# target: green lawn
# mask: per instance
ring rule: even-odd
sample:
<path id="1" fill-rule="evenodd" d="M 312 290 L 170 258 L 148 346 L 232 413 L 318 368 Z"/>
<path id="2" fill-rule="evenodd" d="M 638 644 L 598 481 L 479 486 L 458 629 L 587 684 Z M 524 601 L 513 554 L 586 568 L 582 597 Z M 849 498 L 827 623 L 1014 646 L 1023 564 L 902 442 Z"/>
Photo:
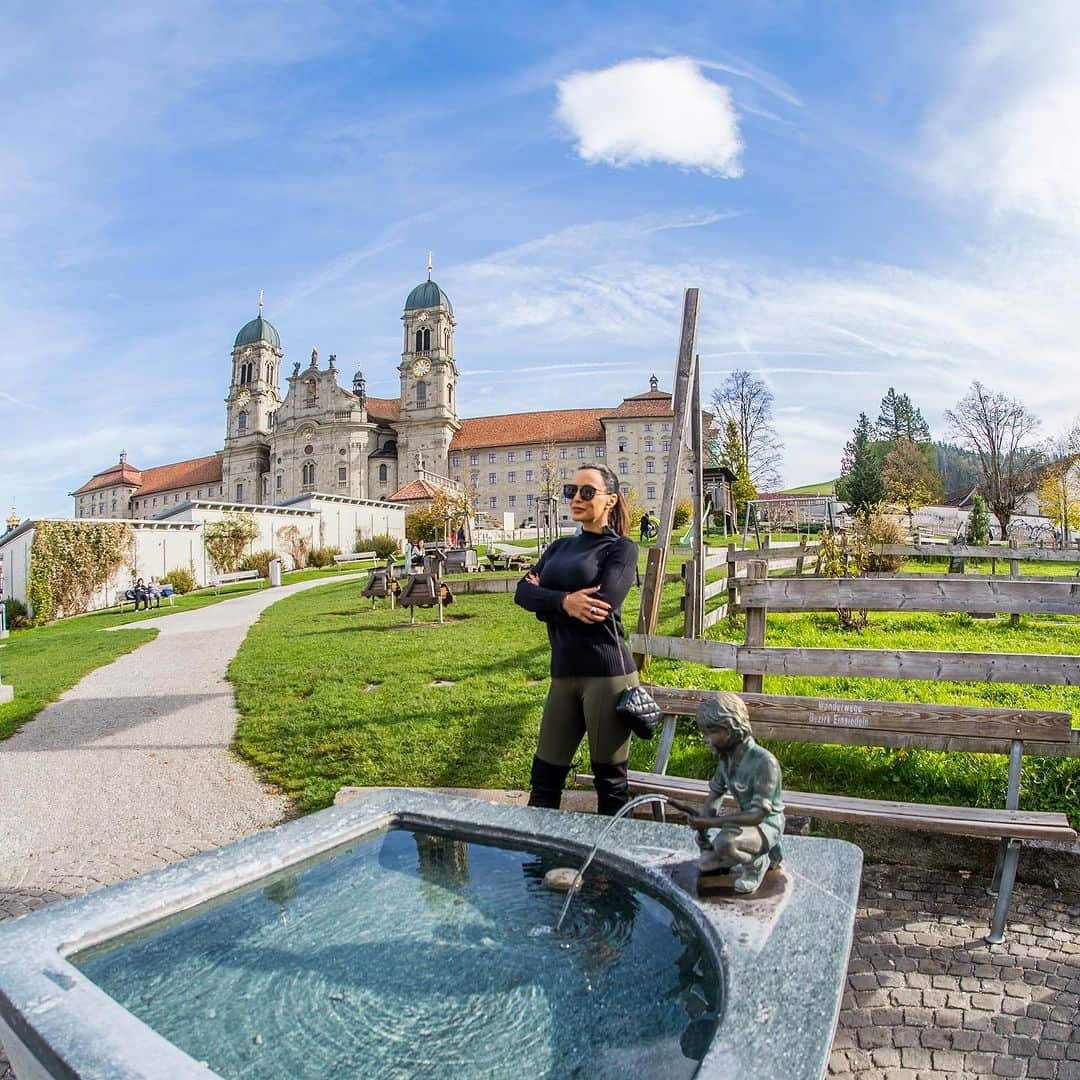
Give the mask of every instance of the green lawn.
<path id="1" fill-rule="evenodd" d="M 241 714 L 236 750 L 308 811 L 327 805 L 342 785 L 526 787 L 546 685 L 549 655 L 543 626 L 504 595 L 461 595 L 446 612 L 456 620 L 439 628 L 431 611 L 417 615 L 424 627 L 405 630 L 406 611 L 371 610 L 355 585 L 341 584 L 292 597 L 266 612 L 250 633 L 230 669 Z M 791 788 L 959 804 L 1003 805 L 1006 776 L 1005 760 L 990 756 L 782 744 L 776 746 Z M 770 618 L 769 641 L 774 644 L 1080 653 L 1080 622 L 1026 618 L 1020 627 L 936 615 L 873 616 L 869 630 L 857 637 L 839 632 L 832 616 Z M 1080 688 L 858 680 L 768 678 L 765 687 L 771 692 L 1016 705 L 1070 710 L 1080 718 Z M 1080 760 L 1034 759 L 1027 765 L 1023 807 L 1064 809 L 1080 825 Z M 649 677 L 669 685 L 735 688 L 737 676 L 694 665 L 657 661 Z M 679 731 L 672 758 L 671 772 L 705 777 L 711 770 L 711 760 L 688 724 Z M 665 590 L 660 633 L 677 634 L 681 626 L 676 586 Z M 636 743 L 631 760 L 635 768 L 650 767 L 655 745 Z M 625 614 L 629 626 L 636 620 L 637 590 L 632 591 Z M 741 632 L 724 624 L 710 633 L 741 639 Z"/>
<path id="2" fill-rule="evenodd" d="M 15 631 L 4 641 L 0 641 L 0 673 L 5 684 L 15 687 L 15 700 L 0 706 L 0 740 L 9 737 L 47 705 L 89 673 L 150 640 L 156 635 L 156 629 L 134 630 L 123 633 L 100 633 L 105 629 L 116 626 L 134 626 L 146 620 L 201 608 L 258 590 L 257 582 L 245 582 L 223 587 L 218 595 L 209 589 L 177 597 L 175 605 L 135 612 L 129 606 L 122 614 L 112 609 L 63 620 L 47 626 Z M 285 584 L 346 573 L 335 570 L 308 570 L 286 575 Z"/>

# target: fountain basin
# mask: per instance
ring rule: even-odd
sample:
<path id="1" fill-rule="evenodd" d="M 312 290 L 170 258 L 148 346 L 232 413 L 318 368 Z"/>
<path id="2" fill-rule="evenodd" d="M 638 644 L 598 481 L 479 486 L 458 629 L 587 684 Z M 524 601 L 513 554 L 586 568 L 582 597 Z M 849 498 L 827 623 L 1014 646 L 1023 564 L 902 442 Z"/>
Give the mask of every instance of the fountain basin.
<path id="1" fill-rule="evenodd" d="M 385 1003 L 378 1042 L 404 1038 L 401 1058 L 382 1060 L 370 1075 L 520 1075 L 526 1041 L 535 1051 L 529 1071 L 555 1076 L 591 1036 L 585 994 L 594 993 L 598 1054 L 587 1066 L 598 1075 L 810 1078 L 824 1074 L 845 976 L 861 867 L 860 850 L 842 842 L 793 837 L 785 839 L 785 888 L 755 901 L 700 901 L 677 883 L 698 852 L 689 829 L 643 821 L 619 821 L 606 839 L 575 903 L 565 942 L 551 941 L 534 901 L 557 912 L 562 896 L 542 887 L 544 870 L 581 861 L 607 821 L 590 816 L 499 806 L 451 796 L 387 789 L 116 886 L 0 924 L 0 1038 L 20 1080 L 54 1077 L 281 1076 L 271 1052 L 332 1021 L 334 1038 L 351 1039 L 362 1019 L 378 1013 L 372 994 Z M 442 1006 L 459 990 L 477 1034 L 440 1048 Z M 320 1065 L 303 1055 L 312 1076 L 363 1075 L 362 1063 L 345 1044 Z M 500 1009 L 515 1021 L 504 1025 L 513 1052 L 477 1057 L 470 1049 L 488 1051 Z M 194 1038 L 231 1008 L 252 1017 L 251 1030 L 235 1017 L 222 1025 L 233 1041 Z M 208 968 L 202 983 L 183 984 L 190 968 Z M 338 910 L 327 910 L 315 887 L 318 881 Z M 605 883 L 597 895 L 588 893 L 593 874 Z M 381 928 L 368 925 L 376 914 L 390 919 Z M 424 908 L 435 908 L 434 924 L 424 923 Z M 404 958 L 401 974 L 391 974 L 389 964 Z M 396 876 L 405 892 L 386 893 Z M 639 968 L 619 968 L 639 953 Z M 490 964 L 472 962 L 487 948 Z M 371 916 L 356 905 L 372 899 Z"/>

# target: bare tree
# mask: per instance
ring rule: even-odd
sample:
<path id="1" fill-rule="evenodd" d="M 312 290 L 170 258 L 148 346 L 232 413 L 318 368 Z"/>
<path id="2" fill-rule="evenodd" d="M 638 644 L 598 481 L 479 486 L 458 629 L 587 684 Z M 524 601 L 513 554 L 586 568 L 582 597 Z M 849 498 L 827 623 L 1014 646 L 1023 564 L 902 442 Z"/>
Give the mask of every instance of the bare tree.
<path id="1" fill-rule="evenodd" d="M 740 369 L 729 373 L 722 386 L 713 391 L 712 404 L 718 430 L 725 430 L 728 420 L 733 420 L 737 428 L 743 456 L 748 465 L 750 478 L 758 491 L 768 490 L 779 486 L 783 444 L 772 423 L 773 394 L 764 382 L 749 371 Z"/>
<path id="2" fill-rule="evenodd" d="M 1002 537 L 1006 535 L 1009 523 L 1024 496 L 1034 485 L 1034 469 L 1040 458 L 1039 449 L 1029 444 L 1029 437 L 1040 427 L 1040 420 L 1021 402 L 1002 393 L 991 391 L 976 379 L 968 392 L 954 407 L 943 414 L 951 426 L 951 433 L 959 442 L 978 456 L 983 481 L 980 486 L 990 510 L 999 522 Z"/>

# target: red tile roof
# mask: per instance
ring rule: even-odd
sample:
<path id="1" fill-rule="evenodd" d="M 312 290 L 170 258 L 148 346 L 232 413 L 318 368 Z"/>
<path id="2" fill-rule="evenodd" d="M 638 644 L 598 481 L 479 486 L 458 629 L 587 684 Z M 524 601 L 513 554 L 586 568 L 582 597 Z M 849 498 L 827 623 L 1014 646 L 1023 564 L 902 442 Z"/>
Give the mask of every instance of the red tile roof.
<path id="1" fill-rule="evenodd" d="M 400 399 L 386 399 L 367 397 L 367 407 L 369 418 L 379 420 L 395 421 L 400 419 Z"/>
<path id="2" fill-rule="evenodd" d="M 612 418 L 663 417 L 673 417 L 672 394 L 660 391 L 650 391 L 645 393 L 626 398 L 614 411 L 603 411 L 602 415 L 605 419 Z"/>
<path id="3" fill-rule="evenodd" d="M 388 500 L 392 502 L 427 501 L 434 499 L 440 492 L 439 488 L 424 479 L 414 479 L 391 495 Z"/>
<path id="4" fill-rule="evenodd" d="M 157 467 L 142 471 L 142 483 L 136 494 L 140 497 L 147 494 L 184 487 L 220 483 L 222 479 L 222 458 L 219 453 L 203 457 Z"/>
<path id="5" fill-rule="evenodd" d="M 86 483 L 71 493 L 76 496 L 112 486 L 126 485 L 137 487 L 142 481 L 142 475 L 141 471 L 125 463 L 118 463 L 95 475 Z"/>
<path id="6" fill-rule="evenodd" d="M 460 431 L 456 433 L 450 445 L 451 450 L 467 450 L 485 447 L 552 442 L 604 442 L 604 432 L 599 418 L 605 413 L 605 409 L 574 409 L 462 419 Z"/>

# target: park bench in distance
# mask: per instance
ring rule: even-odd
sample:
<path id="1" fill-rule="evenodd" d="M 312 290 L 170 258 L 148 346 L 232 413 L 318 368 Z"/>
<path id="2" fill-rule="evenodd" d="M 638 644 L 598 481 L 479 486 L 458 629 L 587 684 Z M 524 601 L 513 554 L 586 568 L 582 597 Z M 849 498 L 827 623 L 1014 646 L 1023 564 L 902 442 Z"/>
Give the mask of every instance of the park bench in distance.
<path id="1" fill-rule="evenodd" d="M 527 569 L 533 565 L 539 557 L 535 551 L 524 549 L 510 545 L 488 545 L 487 558 L 493 569 L 503 568 L 507 570 L 522 569 Z"/>
<path id="2" fill-rule="evenodd" d="M 914 830 L 999 839 L 1000 843 L 990 894 L 997 896 L 988 943 L 1001 943 L 1012 894 L 1021 846 L 1026 839 L 1073 843 L 1077 838 L 1065 814 L 1018 810 L 1023 752 L 1069 754 L 1072 737 L 1070 714 L 1063 712 L 770 695 L 761 693 L 743 693 L 756 739 L 849 745 L 1008 754 L 1009 778 L 1005 808 L 996 809 L 910 803 L 783 790 L 786 814 L 832 821 L 882 825 Z M 678 716 L 692 716 L 711 691 L 649 686 L 665 717 L 653 772 L 629 772 L 631 793 L 658 793 L 692 801 L 707 797 L 708 781 L 666 775 Z M 575 781 L 592 785 L 592 775 L 579 774 Z"/>
<path id="3" fill-rule="evenodd" d="M 116 602 L 119 612 L 122 614 L 128 604 L 134 608 L 136 601 L 121 593 Z M 175 606 L 175 592 L 165 595 L 160 596 L 159 601 L 168 601 L 169 606 Z M 159 603 L 154 606 L 161 606 Z"/>
<path id="4" fill-rule="evenodd" d="M 355 562 L 368 562 L 377 563 L 379 560 L 377 553 L 373 551 L 364 552 L 342 553 L 332 556 L 335 564 L 340 565 Z"/>
<path id="5" fill-rule="evenodd" d="M 259 570 L 251 569 L 218 574 L 211 577 L 211 583 L 214 589 L 215 594 L 218 594 L 219 590 L 222 585 L 251 580 L 260 580 L 264 587 L 267 580 L 260 578 Z"/>

